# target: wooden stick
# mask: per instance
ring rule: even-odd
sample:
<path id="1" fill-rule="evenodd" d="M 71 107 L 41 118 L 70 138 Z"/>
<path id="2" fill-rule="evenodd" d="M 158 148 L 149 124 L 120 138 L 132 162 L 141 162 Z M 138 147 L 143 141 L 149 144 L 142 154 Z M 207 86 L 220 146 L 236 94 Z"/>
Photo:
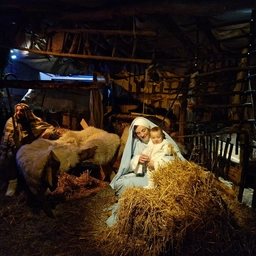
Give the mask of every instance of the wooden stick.
<path id="1" fill-rule="evenodd" d="M 145 59 L 127 58 L 116 57 L 106 56 L 97 56 L 93 55 L 75 54 L 63 53 L 48 51 L 43 51 L 31 49 L 23 48 L 16 48 L 23 51 L 26 51 L 40 54 L 58 56 L 62 57 L 79 58 L 85 59 L 100 60 L 114 61 L 129 62 L 147 64 L 151 64 L 153 60 L 149 59 Z"/>
<path id="2" fill-rule="evenodd" d="M 58 88 L 74 90 L 81 89 L 85 90 L 98 89 L 103 89 L 106 87 L 105 83 L 101 82 L 88 82 L 74 81 L 64 82 L 54 81 L 34 80 L 25 81 L 23 80 L 0 80 L 0 88 L 13 88 L 34 89 L 44 89 L 48 88 L 51 89 Z"/>
<path id="3" fill-rule="evenodd" d="M 141 36 L 155 36 L 158 34 L 154 31 L 134 31 L 116 30 L 107 30 L 89 29 L 53 29 L 48 31 L 47 30 L 48 33 L 57 32 L 63 32 L 75 34 L 85 33 L 88 34 L 95 34 L 114 35 L 123 35 L 132 36 L 136 35 Z"/>

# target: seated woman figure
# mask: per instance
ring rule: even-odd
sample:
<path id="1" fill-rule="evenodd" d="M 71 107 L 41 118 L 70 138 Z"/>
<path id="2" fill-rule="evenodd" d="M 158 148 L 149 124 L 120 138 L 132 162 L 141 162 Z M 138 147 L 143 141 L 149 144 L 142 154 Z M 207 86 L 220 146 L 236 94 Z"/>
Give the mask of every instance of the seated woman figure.
<path id="1" fill-rule="evenodd" d="M 133 120 L 130 127 L 128 138 L 125 146 L 123 154 L 118 172 L 111 182 L 110 185 L 117 195 L 120 197 L 124 191 L 128 187 L 144 187 L 148 185 L 148 180 L 147 173 L 144 175 L 136 175 L 131 167 L 131 166 L 135 166 L 138 164 L 143 164 L 148 163 L 147 167 L 154 171 L 154 161 L 150 160 L 149 156 L 142 154 L 143 151 L 147 146 L 150 139 L 149 133 L 150 129 L 156 126 L 153 122 L 143 117 L 138 117 Z M 177 154 L 178 159 L 185 162 L 185 159 L 180 152 L 179 148 L 174 140 L 165 132 L 164 133 L 165 137 L 167 141 L 173 145 L 173 147 Z M 118 207 L 118 203 L 112 207 L 108 210 L 112 210 L 112 214 L 107 221 L 107 225 L 112 226 L 116 221 L 115 217 Z M 174 160 L 174 156 L 170 156 L 170 161 Z"/>
<path id="2" fill-rule="evenodd" d="M 18 103 L 14 108 L 14 115 L 7 120 L 4 128 L 1 140 L 0 149 L 0 171 L 8 183 L 8 187 L 7 189 L 6 196 L 11 197 L 15 195 L 17 187 L 19 172 L 16 161 L 16 154 L 22 145 L 33 143 L 32 142 L 39 138 L 51 139 L 55 140 L 60 136 L 59 132 L 50 124 L 44 121 L 40 118 L 35 115 L 27 104 L 23 103 Z"/>

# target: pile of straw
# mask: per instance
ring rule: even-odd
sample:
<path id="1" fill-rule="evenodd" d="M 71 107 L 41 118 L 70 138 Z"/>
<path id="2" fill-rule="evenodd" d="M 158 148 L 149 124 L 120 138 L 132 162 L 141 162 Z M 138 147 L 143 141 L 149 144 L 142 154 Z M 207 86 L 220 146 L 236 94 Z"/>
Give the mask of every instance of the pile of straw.
<path id="1" fill-rule="evenodd" d="M 234 199 L 228 194 L 222 192 L 216 185 L 215 178 L 201 167 L 194 163 L 175 161 L 167 166 L 158 170 L 153 173 L 154 182 L 156 187 L 154 189 L 134 188 L 128 188 L 123 194 L 119 201 L 118 221 L 114 227 L 108 229 L 107 233 L 102 241 L 102 245 L 106 251 L 107 255 L 226 255 L 256 255 L 256 246 L 255 237 L 256 233 L 255 212 L 250 208 Z"/>

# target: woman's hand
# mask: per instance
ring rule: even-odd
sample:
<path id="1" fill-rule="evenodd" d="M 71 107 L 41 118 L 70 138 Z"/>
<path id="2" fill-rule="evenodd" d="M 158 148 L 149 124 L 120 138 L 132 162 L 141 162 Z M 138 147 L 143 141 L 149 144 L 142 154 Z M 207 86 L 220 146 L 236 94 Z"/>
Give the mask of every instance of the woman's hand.
<path id="1" fill-rule="evenodd" d="M 145 164 L 143 163 L 148 162 L 150 161 L 150 160 L 149 156 L 145 155 L 146 154 L 141 154 L 139 158 L 139 163 Z"/>

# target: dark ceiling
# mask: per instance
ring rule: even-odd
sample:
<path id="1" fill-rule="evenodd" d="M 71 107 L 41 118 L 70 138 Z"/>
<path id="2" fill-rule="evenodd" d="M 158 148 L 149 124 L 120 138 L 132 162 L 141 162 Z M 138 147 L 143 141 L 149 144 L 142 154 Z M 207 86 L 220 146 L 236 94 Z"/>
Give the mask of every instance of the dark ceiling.
<path id="1" fill-rule="evenodd" d="M 179 74 L 187 72 L 199 63 L 225 57 L 227 59 L 231 56 L 240 56 L 244 49 L 250 47 L 255 50 L 255 23 L 256 18 L 255 11 L 256 6 L 255 1 L 249 0 L 217 1 L 178 1 L 110 0 L 79 1 L 71 0 L 29 0 L 2 0 L 0 7 L 0 44 L 2 51 L 13 48 L 22 50 L 19 60 L 43 72 L 65 75 L 76 74 L 84 74 L 94 72 L 115 74 L 126 68 L 132 68 L 138 72 L 151 65 L 155 65 L 165 70 Z"/>

